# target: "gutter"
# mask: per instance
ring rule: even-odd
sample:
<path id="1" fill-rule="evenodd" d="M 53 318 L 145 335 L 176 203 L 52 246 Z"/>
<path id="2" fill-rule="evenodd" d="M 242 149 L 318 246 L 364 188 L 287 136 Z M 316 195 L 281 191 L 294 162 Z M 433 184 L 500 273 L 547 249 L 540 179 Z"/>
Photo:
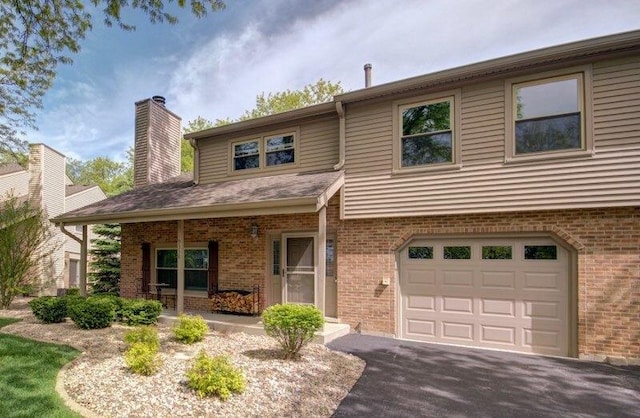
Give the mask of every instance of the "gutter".
<path id="1" fill-rule="evenodd" d="M 346 154 L 345 152 L 346 146 L 346 128 L 345 109 L 342 101 L 336 101 L 335 104 L 336 111 L 339 117 L 339 162 L 333 166 L 334 170 L 341 170 L 345 163 Z"/>
<path id="2" fill-rule="evenodd" d="M 197 140 L 193 138 L 189 138 L 188 141 L 194 150 L 193 176 L 193 184 L 198 186 L 199 182 L 199 176 L 200 156 L 200 152 L 199 148 L 197 144 Z"/>

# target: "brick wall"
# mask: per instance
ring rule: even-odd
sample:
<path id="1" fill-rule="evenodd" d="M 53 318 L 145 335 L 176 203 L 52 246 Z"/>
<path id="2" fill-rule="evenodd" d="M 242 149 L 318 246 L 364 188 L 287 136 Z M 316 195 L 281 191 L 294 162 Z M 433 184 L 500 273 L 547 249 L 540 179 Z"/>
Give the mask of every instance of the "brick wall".
<path id="1" fill-rule="evenodd" d="M 510 213 L 359 220 L 350 220 L 339 223 L 338 236 L 338 316 L 353 327 L 358 326 L 364 331 L 396 334 L 395 251 L 414 235 L 427 236 L 502 234 L 538 232 L 561 238 L 578 256 L 578 351 L 580 355 L 602 355 L 640 358 L 640 207 L 609 209 L 524 212 Z M 392 285 L 384 288 L 379 283 L 383 276 L 392 277 Z"/>

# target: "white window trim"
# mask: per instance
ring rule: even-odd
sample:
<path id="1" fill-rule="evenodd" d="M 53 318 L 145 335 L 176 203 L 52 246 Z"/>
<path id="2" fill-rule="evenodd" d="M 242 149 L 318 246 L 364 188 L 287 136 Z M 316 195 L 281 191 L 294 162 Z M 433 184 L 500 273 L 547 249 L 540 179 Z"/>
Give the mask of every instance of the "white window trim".
<path id="1" fill-rule="evenodd" d="M 433 95 L 429 95 L 394 101 L 392 105 L 393 131 L 393 145 L 392 149 L 393 159 L 392 174 L 406 174 L 423 172 L 428 171 L 459 170 L 461 167 L 461 138 L 460 134 L 461 118 L 461 90 L 457 90 L 442 92 Z M 450 100 L 452 116 L 450 119 L 450 128 L 452 135 L 452 161 L 448 162 L 404 167 L 402 165 L 402 120 L 401 113 L 403 109 L 429 104 L 437 103 Z"/>
<path id="2" fill-rule="evenodd" d="M 574 68 L 515 78 L 506 80 L 505 85 L 505 163 L 525 162 L 541 160 L 582 157 L 586 159 L 595 155 L 592 124 L 593 117 L 592 104 L 592 76 L 591 65 Z M 515 128 L 516 112 L 515 89 L 519 86 L 531 86 L 556 81 L 566 80 L 578 78 L 579 101 L 578 105 L 581 115 L 581 129 L 582 147 L 578 149 L 556 150 L 517 155 L 515 151 Z"/>
<path id="3" fill-rule="evenodd" d="M 230 155 L 229 162 L 228 174 L 233 175 L 240 175 L 250 173 L 255 173 L 267 171 L 272 171 L 285 170 L 294 167 L 298 167 L 300 163 L 300 127 L 294 127 L 267 132 L 257 136 L 246 137 L 231 141 L 229 151 Z M 266 146 L 267 140 L 283 136 L 293 136 L 293 142 L 294 162 L 285 164 L 267 166 L 266 161 Z M 246 169 L 236 170 L 234 162 L 235 160 L 235 145 L 252 142 L 258 141 L 259 147 L 259 167 L 250 169 Z"/>

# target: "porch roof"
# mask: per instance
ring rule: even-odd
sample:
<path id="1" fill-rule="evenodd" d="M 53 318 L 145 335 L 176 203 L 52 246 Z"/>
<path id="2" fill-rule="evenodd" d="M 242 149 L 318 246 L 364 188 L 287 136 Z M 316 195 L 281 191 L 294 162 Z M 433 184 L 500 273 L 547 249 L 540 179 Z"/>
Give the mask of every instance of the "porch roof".
<path id="1" fill-rule="evenodd" d="M 331 171 L 329 172 L 300 173 L 234 180 L 202 185 L 193 183 L 191 174 L 182 175 L 162 183 L 145 186 L 92 204 L 66 213 L 50 220 L 57 224 L 66 224 L 125 223 L 159 221 L 166 220 L 251 216 L 288 213 L 306 213 L 318 211 L 344 185 L 344 171 Z"/>

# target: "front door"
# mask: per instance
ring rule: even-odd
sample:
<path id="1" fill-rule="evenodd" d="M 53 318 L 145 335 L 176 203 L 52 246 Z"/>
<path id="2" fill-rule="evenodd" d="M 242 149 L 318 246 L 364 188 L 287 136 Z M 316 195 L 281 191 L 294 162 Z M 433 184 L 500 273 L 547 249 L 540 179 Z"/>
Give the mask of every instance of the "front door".
<path id="1" fill-rule="evenodd" d="M 315 240 L 314 235 L 289 235 L 285 234 L 283 237 L 283 259 L 284 273 L 282 287 L 283 285 L 283 303 L 315 304 Z"/>

